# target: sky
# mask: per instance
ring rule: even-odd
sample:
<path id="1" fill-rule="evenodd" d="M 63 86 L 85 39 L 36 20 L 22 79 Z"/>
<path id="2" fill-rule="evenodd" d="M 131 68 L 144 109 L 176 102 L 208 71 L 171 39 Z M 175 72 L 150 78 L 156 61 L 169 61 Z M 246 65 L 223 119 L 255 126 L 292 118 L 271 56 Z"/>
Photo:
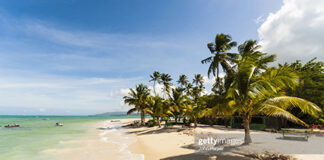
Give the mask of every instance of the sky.
<path id="1" fill-rule="evenodd" d="M 315 57 L 323 61 L 324 57 L 321 52 L 324 48 L 322 44 L 324 37 L 324 2 L 319 0 L 274 0 L 270 1 L 254 0 L 239 1 L 235 0 L 224 1 L 220 0 L 113 0 L 25 0 L 0 1 L 0 114 L 37 115 L 88 115 L 112 111 L 125 111 L 131 108 L 123 103 L 122 97 L 128 94 L 128 88 L 133 88 L 141 82 L 152 87 L 153 84 L 149 82 L 149 75 L 156 71 L 171 74 L 172 78 L 176 80 L 180 74 L 186 74 L 191 81 L 194 74 L 201 73 L 205 78 L 207 89 L 214 81 L 207 78 L 208 65 L 203 65 L 200 61 L 210 55 L 206 44 L 213 41 L 217 33 L 223 33 L 230 34 L 239 44 L 250 39 L 258 40 L 264 52 L 278 54 L 278 62 L 292 62 L 300 58 L 303 62 Z"/>

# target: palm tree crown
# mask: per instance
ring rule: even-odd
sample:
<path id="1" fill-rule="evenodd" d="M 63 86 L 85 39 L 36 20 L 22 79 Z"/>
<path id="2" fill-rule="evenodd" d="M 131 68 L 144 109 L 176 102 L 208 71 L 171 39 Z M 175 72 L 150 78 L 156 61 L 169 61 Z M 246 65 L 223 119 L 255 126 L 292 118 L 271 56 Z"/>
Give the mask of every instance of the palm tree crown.
<path id="1" fill-rule="evenodd" d="M 154 84 L 153 85 L 154 94 L 156 95 L 156 91 L 155 87 L 157 86 L 155 86 L 157 82 L 159 85 L 161 82 L 161 74 L 159 72 L 155 71 L 155 73 L 154 71 L 152 75 L 150 75 L 151 80 L 149 81 L 152 82 L 152 80 Z"/>
<path id="2" fill-rule="evenodd" d="M 306 124 L 301 120 L 293 115 L 288 111 L 290 108 L 297 107 L 303 112 L 308 114 L 315 115 L 322 110 L 316 105 L 308 101 L 295 97 L 291 97 L 285 96 L 285 89 L 295 87 L 298 83 L 298 76 L 288 68 L 282 67 L 278 69 L 274 68 L 269 68 L 263 73 L 256 72 L 259 66 L 259 62 L 255 61 L 254 57 L 244 57 L 238 64 L 238 70 L 234 76 L 234 80 L 227 92 L 227 98 L 232 99 L 229 103 L 232 108 L 243 117 L 245 132 L 245 144 L 248 144 L 252 142 L 250 136 L 249 124 L 251 120 L 251 116 L 257 114 L 262 114 L 270 116 L 280 116 L 292 121 L 306 126 Z"/>
<path id="3" fill-rule="evenodd" d="M 168 74 L 162 73 L 161 75 L 161 79 L 162 83 L 164 86 L 164 90 L 168 95 L 170 92 L 170 91 L 172 84 L 171 82 L 172 80 L 171 76 Z"/>
<path id="4" fill-rule="evenodd" d="M 176 82 L 182 86 L 186 86 L 189 82 L 186 75 L 180 75 L 179 78 L 180 79 Z"/>
<path id="5" fill-rule="evenodd" d="M 204 80 L 202 76 L 200 75 L 202 74 L 195 74 L 194 76 L 193 83 L 197 85 L 195 86 L 202 86 L 204 82 Z"/>
<path id="6" fill-rule="evenodd" d="M 150 90 L 146 85 L 140 84 L 138 85 L 137 85 L 135 90 L 131 88 L 128 96 L 124 96 L 124 103 L 127 104 L 134 106 L 135 107 L 131 109 L 126 113 L 129 114 L 130 114 L 136 111 L 141 113 L 141 124 L 144 125 L 145 121 L 145 110 L 148 106 L 148 100 L 150 96 Z"/>
<path id="7" fill-rule="evenodd" d="M 231 48 L 237 45 L 236 41 L 232 41 L 232 39 L 230 35 L 222 34 L 222 33 L 216 35 L 215 42 L 213 43 L 208 43 L 207 46 L 212 54 L 213 55 L 201 61 L 201 63 L 205 64 L 210 63 L 210 65 L 208 71 L 208 77 L 209 77 L 211 73 L 218 79 L 219 77 L 219 66 L 221 65 L 223 69 L 226 73 L 232 73 L 233 71 L 232 67 L 231 66 L 232 63 L 236 62 L 237 54 L 231 53 L 227 53 Z"/>

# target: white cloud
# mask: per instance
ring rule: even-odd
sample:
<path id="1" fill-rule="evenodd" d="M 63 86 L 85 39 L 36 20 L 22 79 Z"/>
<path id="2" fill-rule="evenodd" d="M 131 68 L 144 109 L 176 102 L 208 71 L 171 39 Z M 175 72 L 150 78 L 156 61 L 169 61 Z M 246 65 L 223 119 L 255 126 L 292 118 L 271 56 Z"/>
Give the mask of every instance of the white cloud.
<path id="1" fill-rule="evenodd" d="M 262 22 L 264 22 L 264 20 L 263 16 L 260 16 L 258 17 L 254 20 L 256 24 L 258 24 Z"/>
<path id="2" fill-rule="evenodd" d="M 312 59 L 314 57 L 318 57 L 318 60 L 324 60 L 324 47 L 323 43 L 324 39 L 324 0 L 284 0 L 283 5 L 278 11 L 274 13 L 270 13 L 265 22 L 261 26 L 258 30 L 260 40 L 260 44 L 263 46 L 263 50 L 269 53 L 276 53 L 278 56 L 279 62 L 283 62 L 286 61 L 291 62 L 297 60 L 297 59 L 305 61 Z"/>
<path id="3" fill-rule="evenodd" d="M 120 88 L 122 89 L 111 91 L 109 94 L 110 97 L 122 97 L 127 96 L 130 91 L 130 89 Z"/>
<path id="4" fill-rule="evenodd" d="M 0 77 L 0 96 L 5 98 L 0 98 L 0 110 L 8 111 L 12 108 L 24 107 L 28 110 L 34 110 L 36 114 L 54 114 L 53 109 L 58 111 L 54 113 L 79 114 L 79 113 L 86 114 L 91 114 L 109 111 L 118 111 L 125 110 L 120 103 L 123 96 L 127 94 L 128 89 L 122 89 L 130 86 L 129 81 L 135 82 L 142 81 L 142 78 L 86 78 L 70 77 L 51 75 L 36 76 L 31 74 L 33 76 L 25 77 L 23 73 L 21 76 L 4 74 L 7 75 L 6 77 Z M 115 88 L 121 88 L 118 94 L 108 94 L 110 93 L 114 93 Z M 6 72 L 0 71 L 1 75 Z M 17 108 L 15 111 L 21 113 Z M 71 112 L 64 112 L 68 109 Z"/>
<path id="5" fill-rule="evenodd" d="M 154 89 L 155 87 L 155 91 L 157 95 L 163 96 L 164 95 L 163 86 L 164 85 L 160 84 L 157 83 L 154 88 L 154 86 L 148 86 L 148 87 L 151 91 L 151 95 L 152 95 L 156 94 L 154 93 Z M 171 86 L 171 88 L 176 88 L 173 86 Z"/>

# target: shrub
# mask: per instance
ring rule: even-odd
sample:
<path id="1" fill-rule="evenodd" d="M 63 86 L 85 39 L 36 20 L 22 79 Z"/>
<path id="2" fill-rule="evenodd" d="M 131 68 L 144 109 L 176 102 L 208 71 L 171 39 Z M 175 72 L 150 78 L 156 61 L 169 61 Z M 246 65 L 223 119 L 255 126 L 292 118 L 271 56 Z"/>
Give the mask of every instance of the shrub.
<path id="1" fill-rule="evenodd" d="M 148 127 L 151 127 L 159 125 L 158 124 L 157 120 L 149 120 L 147 123 Z"/>

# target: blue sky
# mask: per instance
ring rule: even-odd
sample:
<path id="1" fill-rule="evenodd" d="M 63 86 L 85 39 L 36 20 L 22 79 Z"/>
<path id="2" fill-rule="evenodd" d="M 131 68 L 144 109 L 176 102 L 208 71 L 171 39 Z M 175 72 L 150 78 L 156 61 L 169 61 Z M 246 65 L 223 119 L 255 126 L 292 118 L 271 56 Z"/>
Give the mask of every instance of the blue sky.
<path id="1" fill-rule="evenodd" d="M 124 111 L 130 107 L 123 105 L 121 97 L 127 92 L 127 88 L 133 87 L 140 82 L 148 84 L 149 76 L 155 70 L 171 74 L 175 80 L 179 74 L 186 74 L 192 79 L 193 74 L 198 73 L 206 75 L 208 66 L 199 62 L 210 54 L 205 44 L 212 41 L 217 33 L 227 33 L 240 43 L 248 39 L 259 39 L 258 30 L 270 14 L 279 10 L 284 3 L 280 0 L 265 1 L 255 0 L 240 1 L 234 0 L 223 1 L 219 0 L 122 0 L 100 0 L 94 1 L 58 0 L 54 1 L 46 0 L 29 0 L 23 1 L 12 0 L 0 2 L 0 114 L 91 114 L 109 111 Z"/>

